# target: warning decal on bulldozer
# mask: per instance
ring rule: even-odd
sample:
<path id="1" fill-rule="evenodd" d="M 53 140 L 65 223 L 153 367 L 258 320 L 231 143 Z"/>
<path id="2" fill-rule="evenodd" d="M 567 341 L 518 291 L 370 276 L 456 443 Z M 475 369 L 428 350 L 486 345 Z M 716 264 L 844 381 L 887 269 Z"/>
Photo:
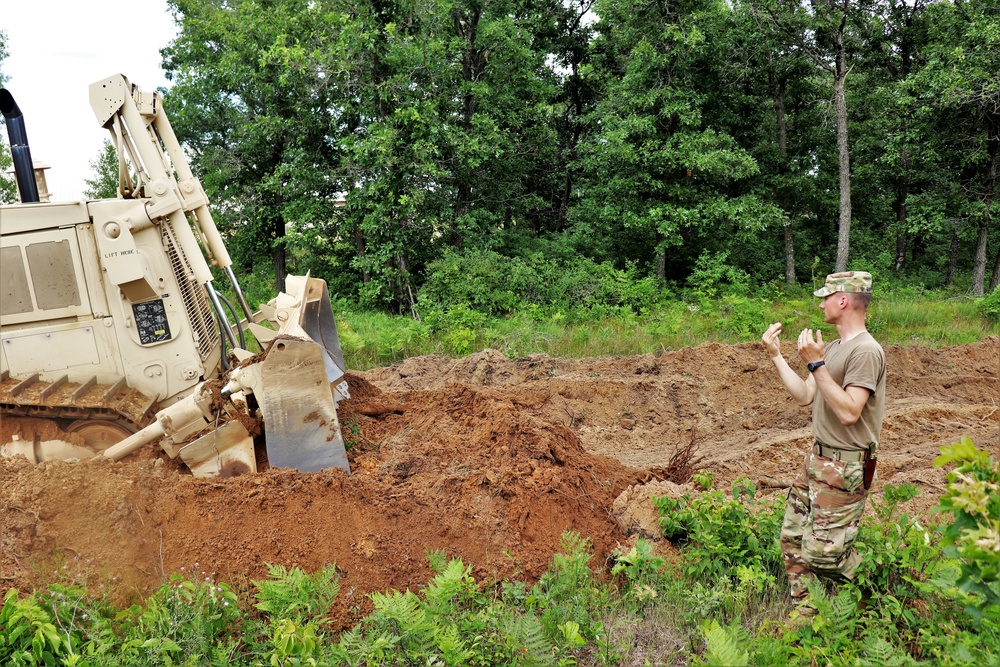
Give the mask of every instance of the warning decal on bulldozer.
<path id="1" fill-rule="evenodd" d="M 171 335 L 162 298 L 151 301 L 132 305 L 140 341 L 143 345 L 169 340 Z"/>

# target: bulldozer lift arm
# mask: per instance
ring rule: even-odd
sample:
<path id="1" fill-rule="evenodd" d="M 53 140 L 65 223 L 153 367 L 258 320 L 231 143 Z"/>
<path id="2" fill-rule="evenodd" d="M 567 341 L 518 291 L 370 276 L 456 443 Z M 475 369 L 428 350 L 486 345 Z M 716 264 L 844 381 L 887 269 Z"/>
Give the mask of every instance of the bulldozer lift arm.
<path id="1" fill-rule="evenodd" d="M 212 277 L 209 266 L 198 247 L 203 248 L 213 263 L 224 270 L 247 318 L 251 319 L 252 313 L 231 268 L 232 261 L 208 207 L 208 199 L 199 180 L 194 175 L 162 106 L 162 96 L 158 91 L 145 92 L 132 85 L 124 75 L 116 74 L 96 82 L 90 86 L 91 105 L 100 124 L 110 131 L 118 151 L 127 153 L 133 166 L 137 169 L 142 187 L 138 193 L 151 199 L 146 210 L 150 220 L 161 218 L 169 225 L 190 263 L 198 282 L 207 288 L 221 321 L 228 321 L 211 285 Z"/>

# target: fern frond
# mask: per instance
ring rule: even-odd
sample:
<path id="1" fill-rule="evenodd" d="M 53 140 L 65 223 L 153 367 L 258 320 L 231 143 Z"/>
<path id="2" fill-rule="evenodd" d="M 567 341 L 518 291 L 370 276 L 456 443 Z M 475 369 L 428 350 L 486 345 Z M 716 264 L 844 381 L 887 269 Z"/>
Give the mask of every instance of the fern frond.
<path id="1" fill-rule="evenodd" d="M 459 596 L 463 589 L 468 583 L 467 579 L 471 571 L 471 566 L 466 568 L 461 559 L 452 559 L 439 574 L 435 576 L 425 590 L 424 595 L 429 607 L 438 614 L 447 615 L 448 606 Z"/>
<path id="2" fill-rule="evenodd" d="M 465 643 L 461 638 L 457 625 L 449 624 L 446 628 L 434 627 L 434 641 L 437 648 L 441 653 L 441 657 L 446 665 L 453 666 L 468 664 L 471 659 L 476 656 L 475 651 L 467 649 Z"/>
<path id="3" fill-rule="evenodd" d="M 561 535 L 560 546 L 565 555 L 572 559 L 585 555 L 589 561 L 590 555 L 590 539 L 572 531 L 566 531 Z"/>
<path id="4" fill-rule="evenodd" d="M 857 618 L 857 601 L 849 589 L 844 589 L 831 601 L 829 613 L 825 615 L 828 622 L 835 630 L 845 630 L 849 632 L 853 631 Z"/>
<path id="5" fill-rule="evenodd" d="M 906 665 L 916 664 L 912 657 L 891 644 L 879 636 L 868 636 L 865 642 L 864 651 L 865 659 L 863 663 L 866 667 L 898 667 Z"/>
<path id="6" fill-rule="evenodd" d="M 333 563 L 311 575 L 296 567 L 288 569 L 281 565 L 267 564 L 269 580 L 251 581 L 257 588 L 257 608 L 275 618 L 284 618 L 322 622 L 320 617 L 326 614 L 339 593 L 339 577 Z"/>
<path id="7" fill-rule="evenodd" d="M 350 665 L 373 665 L 394 664 L 386 662 L 386 658 L 397 655 L 399 651 L 400 638 L 388 632 L 364 634 L 357 627 L 342 634 L 340 640 L 338 653 L 346 656 L 345 662 Z"/>
<path id="8" fill-rule="evenodd" d="M 448 562 L 446 552 L 442 549 L 428 550 L 424 551 L 431 569 L 436 575 L 444 571 L 444 569 Z"/>
<path id="9" fill-rule="evenodd" d="M 753 640 L 749 631 L 742 625 L 737 624 L 728 628 L 729 633 L 737 644 L 742 645 L 749 645 Z"/>
<path id="10" fill-rule="evenodd" d="M 547 665 L 553 663 L 553 657 L 550 648 L 550 643 L 539 620 L 533 615 L 522 615 L 510 619 L 505 625 L 504 632 L 508 641 L 521 657 L 520 664 L 524 665 L 537 664 Z"/>
<path id="11" fill-rule="evenodd" d="M 738 641 L 735 636 L 725 629 L 721 627 L 715 619 L 709 621 L 703 621 L 699 628 L 705 638 L 707 646 L 705 656 L 708 666 L 744 667 L 749 664 L 749 652 L 741 649 Z"/>
<path id="12" fill-rule="evenodd" d="M 374 606 L 374 615 L 379 618 L 389 619 L 408 624 L 423 617 L 419 598 L 409 590 L 403 592 L 392 590 L 387 593 L 373 592 L 370 596 Z"/>
<path id="13" fill-rule="evenodd" d="M 418 597 L 410 591 L 402 592 L 392 591 L 388 593 L 373 592 L 370 596 L 375 608 L 372 616 L 379 627 L 386 629 L 408 642 L 412 642 L 421 646 L 425 646 L 430 642 L 433 631 L 433 626 Z"/>

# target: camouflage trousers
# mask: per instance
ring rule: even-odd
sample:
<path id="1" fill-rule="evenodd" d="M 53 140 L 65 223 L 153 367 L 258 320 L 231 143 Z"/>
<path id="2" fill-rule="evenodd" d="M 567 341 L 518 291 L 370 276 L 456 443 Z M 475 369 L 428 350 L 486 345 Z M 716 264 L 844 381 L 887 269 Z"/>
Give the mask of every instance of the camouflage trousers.
<path id="1" fill-rule="evenodd" d="M 864 463 L 835 461 L 820 456 L 811 451 L 805 457 L 803 468 L 795 478 L 789 491 L 780 538 L 784 563 L 793 599 L 806 597 L 809 581 L 817 575 L 834 578 L 852 579 L 861 559 L 854 545 L 868 492 L 863 485 Z"/>

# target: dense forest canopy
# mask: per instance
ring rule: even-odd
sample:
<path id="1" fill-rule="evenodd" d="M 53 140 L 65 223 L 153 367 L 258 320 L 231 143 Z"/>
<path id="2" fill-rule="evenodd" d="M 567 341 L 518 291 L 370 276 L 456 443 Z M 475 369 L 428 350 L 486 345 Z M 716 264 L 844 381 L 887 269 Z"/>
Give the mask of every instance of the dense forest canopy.
<path id="1" fill-rule="evenodd" d="M 226 0 L 168 0 L 180 34 L 161 51 L 171 85 L 165 100 L 175 128 L 192 155 L 243 271 L 281 276 L 309 271 L 330 281 L 333 292 L 368 306 L 417 313 L 422 297 L 462 298 L 474 306 L 502 312 L 510 303 L 476 304 L 469 276 L 510 287 L 512 305 L 539 292 L 538 278 L 577 270 L 667 290 L 688 284 L 692 274 L 738 275 L 758 283 L 808 281 L 835 269 L 862 268 L 932 288 L 959 283 L 978 296 L 1000 283 L 1000 230 L 992 223 L 1000 147 L 1000 2 L 996 0 Z"/>

